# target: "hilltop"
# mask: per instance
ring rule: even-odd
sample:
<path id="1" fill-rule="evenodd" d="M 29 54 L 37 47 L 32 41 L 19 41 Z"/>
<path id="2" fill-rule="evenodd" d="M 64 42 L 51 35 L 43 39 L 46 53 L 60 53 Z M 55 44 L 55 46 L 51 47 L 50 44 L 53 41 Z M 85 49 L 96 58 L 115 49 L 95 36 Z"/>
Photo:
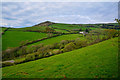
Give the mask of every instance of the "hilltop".
<path id="1" fill-rule="evenodd" d="M 46 21 L 41 23 L 34 25 L 35 26 L 48 26 L 56 23 L 50 21 Z"/>

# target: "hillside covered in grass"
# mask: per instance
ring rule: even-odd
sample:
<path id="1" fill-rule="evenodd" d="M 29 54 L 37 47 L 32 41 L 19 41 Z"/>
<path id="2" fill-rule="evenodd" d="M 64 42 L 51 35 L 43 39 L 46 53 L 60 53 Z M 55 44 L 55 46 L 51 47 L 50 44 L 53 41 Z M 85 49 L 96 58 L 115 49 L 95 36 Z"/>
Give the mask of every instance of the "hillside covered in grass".
<path id="1" fill-rule="evenodd" d="M 46 33 L 42 33 L 30 32 L 16 31 L 6 31 L 6 33 L 2 36 L 2 40 L 3 46 L 2 45 L 3 50 L 7 49 L 9 47 L 14 47 L 21 46 L 19 45 L 23 42 L 21 41 L 31 41 L 44 38 L 45 37 L 47 37 L 47 34 Z"/>
<path id="2" fill-rule="evenodd" d="M 1 70 L 3 70 L 3 75 L 2 73 L 3 78 L 66 78 L 64 77 L 69 78 L 115 78 L 119 75 L 117 75 L 118 71 L 118 38 L 113 38 L 96 44 L 79 49 L 68 52 L 61 54 L 60 54 L 50 57 L 37 60 L 24 63 L 8 67 L 5 67 Z"/>

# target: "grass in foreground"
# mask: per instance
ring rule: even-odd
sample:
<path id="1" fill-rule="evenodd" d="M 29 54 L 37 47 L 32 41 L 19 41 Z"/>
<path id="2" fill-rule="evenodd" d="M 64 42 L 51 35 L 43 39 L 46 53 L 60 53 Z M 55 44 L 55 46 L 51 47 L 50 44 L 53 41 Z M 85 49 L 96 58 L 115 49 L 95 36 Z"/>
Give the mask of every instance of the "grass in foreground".
<path id="1" fill-rule="evenodd" d="M 118 44 L 117 39 L 119 38 L 116 38 L 112 39 L 105 41 L 86 47 L 76 50 L 69 52 L 68 52 L 61 54 L 46 58 L 40 59 L 38 60 L 25 63 L 16 65 L 15 66 L 5 67 L 1 70 L 3 70 L 3 75 L 2 73 L 3 78 L 65 78 L 63 77 L 72 78 L 108 78 L 115 78 L 117 77 L 118 69 Z"/>

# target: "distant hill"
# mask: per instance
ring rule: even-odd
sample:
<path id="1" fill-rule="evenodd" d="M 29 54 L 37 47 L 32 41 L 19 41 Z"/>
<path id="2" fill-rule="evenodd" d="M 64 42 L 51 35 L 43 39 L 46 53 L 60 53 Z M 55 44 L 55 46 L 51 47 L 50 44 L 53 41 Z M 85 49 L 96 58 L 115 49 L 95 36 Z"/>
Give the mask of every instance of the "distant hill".
<path id="1" fill-rule="evenodd" d="M 40 23 L 36 25 L 33 26 L 48 26 L 56 23 L 48 21 L 47 21 Z"/>

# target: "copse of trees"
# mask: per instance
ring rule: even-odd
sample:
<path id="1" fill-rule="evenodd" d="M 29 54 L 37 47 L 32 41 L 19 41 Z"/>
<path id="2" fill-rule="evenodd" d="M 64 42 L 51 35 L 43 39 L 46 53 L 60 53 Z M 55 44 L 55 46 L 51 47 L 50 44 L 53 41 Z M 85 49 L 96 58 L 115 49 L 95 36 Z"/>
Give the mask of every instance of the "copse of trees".
<path id="1" fill-rule="evenodd" d="M 55 32 L 55 30 L 54 29 L 50 27 L 46 27 L 46 32 Z"/>
<path id="2" fill-rule="evenodd" d="M 108 38 L 112 38 L 118 36 L 118 31 L 114 29 L 106 29 L 105 32 L 107 34 Z"/>
<path id="3" fill-rule="evenodd" d="M 27 55 L 26 56 L 25 61 L 31 61 L 35 60 L 35 55 L 33 54 L 29 54 Z"/>
<path id="4" fill-rule="evenodd" d="M 66 44 L 64 48 L 63 47 L 63 52 L 66 52 L 71 51 L 75 49 L 76 49 L 76 45 L 72 42 L 71 42 L 67 44 Z"/>

